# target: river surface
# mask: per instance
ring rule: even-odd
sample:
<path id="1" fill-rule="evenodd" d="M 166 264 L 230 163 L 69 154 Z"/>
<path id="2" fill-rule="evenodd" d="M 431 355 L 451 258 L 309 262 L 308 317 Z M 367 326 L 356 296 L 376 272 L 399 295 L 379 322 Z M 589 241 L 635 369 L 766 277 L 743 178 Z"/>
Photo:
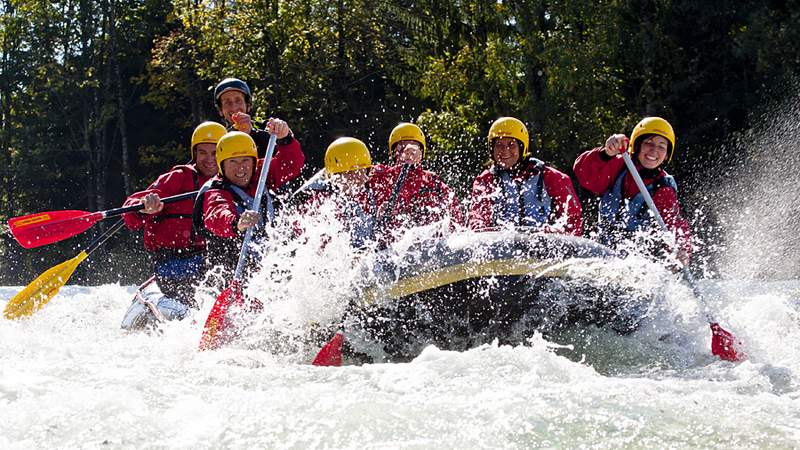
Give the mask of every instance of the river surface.
<path id="1" fill-rule="evenodd" d="M 625 336 L 595 328 L 571 330 L 545 338 L 537 334 L 519 346 L 488 344 L 457 353 L 429 346 L 410 362 L 318 367 L 309 364 L 318 349 L 298 343 L 306 324 L 331 322 L 339 315 L 352 284 L 354 258 L 347 240 L 329 238 L 339 233 L 329 220 L 320 224 L 299 223 L 308 233 L 301 246 L 277 245 L 265 252 L 262 271 L 252 282 L 247 293 L 265 301 L 265 312 L 237 344 L 214 351 L 197 351 L 202 325 L 216 297 L 213 292 L 200 297 L 201 309 L 185 321 L 168 323 L 157 333 L 126 333 L 119 324 L 132 299 L 133 285 L 67 286 L 43 309 L 26 320 L 0 321 L 0 449 L 78 448 L 295 449 L 320 448 L 351 449 L 641 448 L 800 449 L 800 283 L 797 279 L 799 212 L 797 185 L 797 106 L 789 114 L 782 114 L 742 149 L 788 146 L 784 151 L 754 152 L 747 176 L 709 180 L 707 206 L 721 218 L 722 229 L 706 247 L 719 244 L 721 278 L 699 281 L 712 315 L 746 345 L 747 360 L 735 363 L 720 360 L 710 354 L 711 333 L 693 292 L 667 272 L 645 267 L 635 285 L 660 293 L 664 304 L 636 332 Z M 605 265 L 597 276 L 630 280 L 642 265 Z M 0 287 L 0 308 L 22 287 Z"/>
<path id="2" fill-rule="evenodd" d="M 523 346 L 489 344 L 463 352 L 444 351 L 430 346 L 409 363 L 350 365 L 336 368 L 310 366 L 313 351 L 277 352 L 255 346 L 234 346 L 215 351 L 197 352 L 201 321 L 211 306 L 208 302 L 193 319 L 168 324 L 157 334 L 123 333 L 118 326 L 135 287 L 114 285 L 94 287 L 66 286 L 49 305 L 26 320 L 0 322 L 0 448 L 410 448 L 800 448 L 800 281 L 772 282 L 702 282 L 702 286 L 721 322 L 747 344 L 748 360 L 738 363 L 720 361 L 709 354 L 710 331 L 699 315 L 689 312 L 681 324 L 655 322 L 626 337 L 599 330 L 557 336 L 552 343 L 536 335 Z M 685 289 L 676 288 L 674 307 L 692 309 L 693 300 Z M 21 287 L 0 287 L 1 307 Z M 653 337 L 679 333 L 678 343 Z M 314 287 L 294 279 L 307 290 Z"/>

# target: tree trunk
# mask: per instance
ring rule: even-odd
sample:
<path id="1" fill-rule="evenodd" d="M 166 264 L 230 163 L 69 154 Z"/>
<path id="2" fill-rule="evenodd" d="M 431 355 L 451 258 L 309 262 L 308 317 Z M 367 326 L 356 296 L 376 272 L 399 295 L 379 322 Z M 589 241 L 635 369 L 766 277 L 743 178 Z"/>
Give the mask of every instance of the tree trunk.
<path id="1" fill-rule="evenodd" d="M 111 62 L 113 58 L 112 54 L 114 50 L 113 36 L 112 5 L 114 0 L 102 2 L 100 35 L 98 41 L 97 55 L 95 67 L 104 74 L 99 88 L 96 92 L 98 96 L 96 103 L 98 120 L 95 126 L 96 134 L 96 167 L 95 176 L 97 205 L 98 209 L 105 209 L 107 204 L 107 170 L 113 146 L 109 141 L 109 114 L 104 112 L 112 110 L 113 98 L 113 71 Z"/>
<path id="2" fill-rule="evenodd" d="M 131 172 L 129 151 L 127 134 L 126 107 L 123 94 L 123 89 L 121 72 L 119 59 L 116 54 L 117 50 L 116 15 L 116 2 L 112 1 L 110 10 L 109 25 L 109 61 L 114 73 L 114 81 L 116 85 L 116 103 L 118 111 L 118 129 L 120 134 L 122 167 L 123 189 L 126 197 L 132 193 L 131 188 L 132 183 L 130 178 Z"/>
<path id="3" fill-rule="evenodd" d="M 0 43 L 0 52 L 2 52 L 2 60 L 0 69 L 0 164 L 2 164 L 2 178 L 3 192 L 0 197 L 5 199 L 5 205 L 0 214 L 10 217 L 14 215 L 14 191 L 13 164 L 10 147 L 11 117 L 11 97 L 12 91 L 10 78 L 12 71 L 10 65 L 12 60 L 11 54 L 14 50 L 11 45 L 18 45 L 13 39 L 9 39 L 10 30 L 6 29 L 2 35 L 3 39 Z M 4 4 L 4 14 L 11 18 L 15 16 L 14 4 L 7 0 Z"/>
<path id="4" fill-rule="evenodd" d="M 92 102 L 84 109 L 83 132 L 83 142 L 82 149 L 88 156 L 89 163 L 87 168 L 86 181 L 87 206 L 89 210 L 96 210 L 95 182 L 94 178 L 95 170 L 95 160 L 92 145 L 92 117 L 93 105 L 96 100 L 96 96 L 92 95 Z"/>
<path id="5" fill-rule="evenodd" d="M 118 116 L 118 126 L 121 140 L 122 162 L 122 172 L 124 193 L 126 197 L 132 193 L 131 186 L 131 176 L 130 158 L 127 134 L 127 129 L 125 107 L 125 103 L 123 98 L 122 85 L 122 81 L 118 61 L 115 57 L 115 72 L 117 87 L 117 105 L 119 109 Z"/>
<path id="6" fill-rule="evenodd" d="M 209 99 L 206 95 L 207 90 L 197 75 L 197 66 L 203 58 L 199 55 L 195 55 L 195 63 L 184 68 L 182 76 L 185 76 L 186 84 L 184 95 L 188 98 L 190 106 L 191 126 L 195 126 L 205 120 L 210 120 L 206 112 Z M 194 42 L 199 42 L 201 37 L 201 31 L 198 24 L 196 23 L 197 11 L 200 7 L 198 0 L 195 0 L 187 2 L 188 16 L 188 34 Z"/>
<path id="7" fill-rule="evenodd" d="M 272 26 L 269 33 L 263 33 L 266 40 L 264 43 L 266 45 L 268 58 L 267 64 L 270 69 L 272 79 L 270 80 L 270 84 L 275 87 L 273 90 L 273 98 L 267 100 L 266 104 L 269 105 L 269 111 L 264 111 L 267 116 L 271 115 L 278 105 L 282 103 L 281 93 L 284 90 L 277 87 L 280 85 L 282 76 L 281 72 L 280 59 L 281 50 L 279 47 L 280 43 L 277 38 L 278 27 Z M 268 0 L 266 7 L 268 7 L 274 23 L 280 24 L 279 16 L 279 6 L 277 0 Z"/>
<path id="8" fill-rule="evenodd" d="M 344 22 L 347 11 L 345 9 L 344 0 L 337 0 L 337 19 L 336 23 L 337 31 L 337 60 L 341 75 L 342 74 L 346 73 L 346 63 L 345 58 L 346 54 L 345 49 L 345 31 Z"/>

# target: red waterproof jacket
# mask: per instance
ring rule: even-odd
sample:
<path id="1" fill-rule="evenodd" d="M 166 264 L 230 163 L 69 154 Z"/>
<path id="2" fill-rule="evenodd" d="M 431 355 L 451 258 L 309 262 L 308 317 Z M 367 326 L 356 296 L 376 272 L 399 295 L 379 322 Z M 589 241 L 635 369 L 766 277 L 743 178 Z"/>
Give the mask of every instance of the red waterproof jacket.
<path id="1" fill-rule="evenodd" d="M 569 176 L 534 159 L 521 162 L 511 170 L 506 172 L 515 183 L 525 187 L 533 178 L 540 174 L 544 190 L 549 198 L 549 214 L 545 217 L 533 221 L 542 221 L 535 226 L 542 226 L 542 231 L 578 235 L 582 235 L 582 208 Z M 527 193 L 523 193 L 514 199 L 504 198 L 505 192 L 500 184 L 500 168 L 494 165 L 477 176 L 473 183 L 469 213 L 469 227 L 474 230 L 488 230 L 497 228 L 500 224 L 497 215 L 498 203 L 511 201 L 522 202 Z M 522 223 L 516 223 L 517 226 L 523 225 L 531 217 L 520 217 Z"/>
<path id="2" fill-rule="evenodd" d="M 420 165 L 410 165 L 393 205 L 389 205 L 404 165 L 400 164 L 393 166 L 373 166 L 369 183 L 375 194 L 375 201 L 379 212 L 377 234 L 384 234 L 389 230 L 396 231 L 431 224 L 449 216 L 454 223 L 463 224 L 463 215 L 460 208 L 458 199 L 447 185 L 434 173 L 423 169 Z"/>
<path id="3" fill-rule="evenodd" d="M 273 190 L 278 190 L 288 182 L 296 178 L 301 172 L 305 161 L 305 157 L 299 142 L 291 135 L 278 141 L 272 158 L 267 176 L 267 188 Z M 269 134 L 265 132 L 260 132 L 260 135 L 266 135 L 268 139 Z M 259 159 L 259 166 L 263 165 L 263 159 Z M 254 182 L 258 179 L 256 175 Z"/>
<path id="4" fill-rule="evenodd" d="M 177 202 L 165 204 L 161 212 L 156 214 L 128 213 L 124 215 L 125 224 L 132 230 L 144 229 L 144 248 L 152 253 L 161 250 L 179 250 L 202 251 L 205 247 L 204 239 L 192 232 L 192 221 L 193 199 L 188 199 Z M 131 206 L 139 204 L 141 198 L 150 193 L 154 193 L 163 198 L 197 190 L 209 179 L 197 172 L 194 165 L 177 165 L 168 172 L 160 176 L 146 190 L 134 193 L 127 198 L 123 206 Z"/>
<path id="5" fill-rule="evenodd" d="M 206 229 L 218 237 L 227 238 L 233 238 L 239 236 L 236 226 L 240 213 L 237 209 L 233 194 L 229 190 L 212 188 L 206 192 L 203 201 L 203 224 Z M 300 175 L 304 161 L 304 155 L 297 140 L 293 139 L 286 145 L 278 145 L 272 159 L 267 176 L 267 189 L 276 190 L 289 181 Z M 260 159 L 254 174 L 248 187 L 243 190 L 252 197 L 256 194 L 258 180 L 261 172 L 264 160 Z M 218 174 L 217 179 L 221 180 Z"/>
<path id="6" fill-rule="evenodd" d="M 601 147 L 580 154 L 574 163 L 574 172 L 578 181 L 581 186 L 597 195 L 604 195 L 610 190 L 623 171 L 627 171 L 623 158 L 618 155 L 610 158 Z M 668 228 L 674 232 L 680 249 L 687 255 L 691 255 L 691 229 L 687 220 L 683 217 L 676 190 L 668 186 L 663 186 L 655 190 L 651 195 L 654 203 Z M 667 175 L 665 171 L 660 168 L 652 170 L 643 169 L 638 162 L 634 162 L 645 184 L 650 185 Z M 632 176 L 627 172 L 622 181 L 622 193 L 625 199 L 630 199 L 640 193 Z"/>

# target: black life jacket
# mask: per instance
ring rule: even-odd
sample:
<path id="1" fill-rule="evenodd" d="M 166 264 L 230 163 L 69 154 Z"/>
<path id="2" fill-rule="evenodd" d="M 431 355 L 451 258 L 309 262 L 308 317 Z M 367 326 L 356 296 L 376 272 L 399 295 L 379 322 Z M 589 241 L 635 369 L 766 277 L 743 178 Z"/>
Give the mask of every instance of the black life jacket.
<path id="1" fill-rule="evenodd" d="M 203 206 L 206 193 L 212 189 L 226 190 L 231 193 L 238 213 L 240 214 L 246 210 L 253 209 L 253 199 L 242 190 L 228 181 L 214 177 L 201 187 L 194 204 L 192 218 L 194 230 L 206 239 L 207 254 L 206 258 L 208 266 L 220 265 L 227 269 L 233 270 L 236 266 L 244 238 L 243 233 L 234 238 L 223 238 L 216 235 L 206 229 L 203 223 L 204 219 L 204 213 Z M 272 203 L 272 196 L 269 191 L 265 191 L 261 201 L 260 211 L 267 211 L 269 222 L 274 221 L 274 211 Z"/>

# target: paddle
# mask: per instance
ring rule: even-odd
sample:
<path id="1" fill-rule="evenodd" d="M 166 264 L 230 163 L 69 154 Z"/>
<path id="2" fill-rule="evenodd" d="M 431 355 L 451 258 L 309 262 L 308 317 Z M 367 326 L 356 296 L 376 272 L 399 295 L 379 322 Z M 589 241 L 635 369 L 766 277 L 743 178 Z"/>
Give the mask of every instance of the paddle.
<path id="1" fill-rule="evenodd" d="M 319 183 L 326 173 L 326 169 L 323 168 L 318 171 L 298 188 L 291 193 L 286 204 L 292 207 L 305 204 L 312 196 L 314 192 L 312 188 L 319 188 L 319 186 L 313 186 Z"/>
<path id="2" fill-rule="evenodd" d="M 115 233 L 124 226 L 124 222 L 121 218 L 110 228 L 90 243 L 88 247 L 73 258 L 51 268 L 43 273 L 12 298 L 6 305 L 4 312 L 4 318 L 11 320 L 29 316 L 49 302 L 67 282 L 78 265 Z"/>
<path id="3" fill-rule="evenodd" d="M 385 210 L 383 215 L 376 221 L 376 227 L 379 229 L 384 227 L 388 222 L 391 216 L 400 192 L 405 182 L 405 180 L 412 166 L 410 163 L 405 163 L 401 169 L 400 173 L 393 189 L 392 195 Z"/>
<path id="4" fill-rule="evenodd" d="M 695 296 L 699 301 L 704 313 L 712 331 L 712 339 L 711 346 L 712 354 L 726 361 L 740 361 L 744 359 L 745 355 L 735 347 L 742 344 L 731 333 L 721 327 L 711 314 L 704 296 L 700 290 L 687 266 L 683 266 L 682 271 L 683 277 L 690 286 Z M 627 151 L 622 151 L 622 156 L 628 169 L 651 212 L 655 216 L 656 220 L 663 231 L 667 232 L 669 231 L 663 219 L 655 205 L 644 183 Z"/>
<path id="5" fill-rule="evenodd" d="M 344 330 L 342 324 L 334 335 L 319 351 L 313 360 L 312 365 L 317 366 L 332 366 L 337 367 L 341 366 L 342 360 L 342 349 L 344 341 Z M 380 229 L 384 227 L 390 218 L 400 192 L 405 182 L 406 177 L 412 166 L 411 164 L 405 163 L 402 168 L 393 189 L 392 194 L 383 215 L 376 221 L 376 228 Z"/>
<path id="6" fill-rule="evenodd" d="M 227 325 L 226 315 L 231 303 L 243 304 L 241 278 L 249 246 L 255 226 L 247 229 L 239 256 L 233 279 L 229 286 L 219 294 L 206 320 L 198 349 L 203 350 L 217 349 L 223 342 L 224 332 Z M 271 135 L 259 179 L 253 203 L 253 209 L 257 214 L 260 209 L 261 198 L 265 189 L 267 175 L 277 139 L 276 135 Z"/>
<path id="7" fill-rule="evenodd" d="M 328 366 L 339 367 L 342 363 L 342 350 L 344 339 L 343 329 L 339 329 L 334 335 L 319 351 L 313 360 L 312 365 L 317 366 Z"/>
<path id="8" fill-rule="evenodd" d="M 313 185 L 317 183 L 326 173 L 326 169 L 323 168 L 318 171 L 301 186 L 297 189 L 291 194 L 290 199 L 303 192 Z"/>
<path id="9" fill-rule="evenodd" d="M 144 208 L 143 203 L 126 207 L 117 208 L 96 212 L 91 212 L 76 210 L 52 211 L 33 214 L 9 219 L 8 223 L 10 231 L 19 244 L 28 249 L 39 247 L 63 240 L 81 233 L 97 222 L 105 218 L 117 216 L 130 212 L 138 211 Z M 195 197 L 198 191 L 189 192 L 161 199 L 162 203 L 170 203 Z"/>

